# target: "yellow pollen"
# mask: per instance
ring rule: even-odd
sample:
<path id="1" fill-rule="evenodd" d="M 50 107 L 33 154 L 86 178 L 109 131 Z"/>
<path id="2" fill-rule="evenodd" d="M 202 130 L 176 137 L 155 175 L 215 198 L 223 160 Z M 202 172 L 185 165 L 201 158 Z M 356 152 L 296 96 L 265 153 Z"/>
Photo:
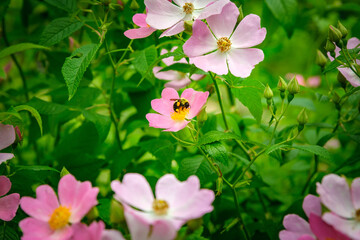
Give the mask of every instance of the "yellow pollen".
<path id="1" fill-rule="evenodd" d="M 356 220 L 360 222 L 360 209 L 357 209 L 356 211 L 355 218 Z"/>
<path id="2" fill-rule="evenodd" d="M 180 107 L 178 110 L 173 113 L 172 112 L 171 118 L 174 120 L 178 120 L 182 121 L 185 120 L 186 117 L 189 112 L 189 109 L 188 109 L 184 107 Z"/>
<path id="3" fill-rule="evenodd" d="M 55 209 L 51 216 L 50 220 L 48 222 L 49 225 L 52 230 L 56 230 L 64 227 L 68 224 L 71 213 L 70 212 L 70 208 L 65 207 L 60 205 L 59 207 Z"/>
<path id="4" fill-rule="evenodd" d="M 192 14 L 194 10 L 194 5 L 191 3 L 185 3 L 183 7 L 183 11 L 187 14 Z"/>
<path id="5" fill-rule="evenodd" d="M 217 43 L 218 49 L 222 52 L 228 52 L 226 51 L 230 50 L 232 42 L 231 44 L 231 41 L 226 37 L 222 37 L 218 39 Z"/>
<path id="6" fill-rule="evenodd" d="M 159 200 L 155 199 L 152 206 L 155 214 L 158 215 L 163 215 L 167 214 L 167 213 L 169 206 L 167 202 L 163 200 Z"/>

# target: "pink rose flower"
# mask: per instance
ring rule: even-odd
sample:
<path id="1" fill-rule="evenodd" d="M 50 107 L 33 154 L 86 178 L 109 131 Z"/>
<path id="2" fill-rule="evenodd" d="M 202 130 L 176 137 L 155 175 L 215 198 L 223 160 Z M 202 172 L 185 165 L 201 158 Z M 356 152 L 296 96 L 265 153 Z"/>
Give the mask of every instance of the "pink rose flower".
<path id="1" fill-rule="evenodd" d="M 4 125 L 0 123 L 0 150 L 1 150 L 8 147 L 9 146 L 15 141 L 15 131 L 13 126 L 11 125 Z M 15 156 L 11 153 L 0 153 L 0 164 L 5 161 L 10 159 L 14 157 Z"/>
<path id="2" fill-rule="evenodd" d="M 10 221 L 15 217 L 20 201 L 20 195 L 17 193 L 13 193 L 6 196 L 3 195 L 7 194 L 10 191 L 11 187 L 11 183 L 9 179 L 5 176 L 0 176 L 0 219 L 4 221 Z"/>
<path id="3" fill-rule="evenodd" d="M 321 184 L 317 182 L 317 192 L 320 196 L 321 202 L 332 212 L 323 213 L 322 219 L 327 223 L 333 226 L 337 230 L 347 235 L 353 239 L 360 239 L 360 178 L 354 179 L 351 185 L 351 190 L 350 188 L 346 180 L 346 179 L 334 174 L 330 174 L 325 176 L 322 180 Z"/>
<path id="4" fill-rule="evenodd" d="M 149 225 L 155 225 L 159 220 L 169 222 L 177 230 L 186 222 L 189 220 L 202 217 L 203 215 L 212 211 L 213 209 L 212 203 L 215 197 L 213 191 L 206 189 L 200 189 L 200 183 L 197 176 L 190 176 L 185 182 L 180 182 L 174 175 L 170 174 L 165 175 L 158 180 L 155 189 L 155 197 L 149 184 L 142 175 L 135 173 L 129 173 L 124 176 L 122 182 L 116 180 L 111 183 L 112 190 L 115 192 L 114 198 L 121 202 L 128 213 L 126 215 L 133 214 L 135 218 Z"/>
<path id="5" fill-rule="evenodd" d="M 179 33 L 184 31 L 184 21 L 200 19 L 204 19 L 212 15 L 220 13 L 222 8 L 230 1 L 228 0 L 174 0 L 174 2 L 162 0 L 145 0 L 144 2 L 148 10 L 146 21 L 150 26 L 156 29 L 168 29 L 162 33 L 160 37 L 167 36 L 171 36 Z"/>
<path id="6" fill-rule="evenodd" d="M 164 68 L 160 67 L 153 67 L 153 72 L 156 78 L 163 80 L 166 80 L 171 81 L 165 84 L 165 87 L 173 88 L 177 90 L 178 90 L 185 87 L 186 86 L 191 83 L 190 77 L 189 74 L 171 70 L 169 71 L 159 72 L 159 71 Z M 162 60 L 165 64 L 165 65 L 169 66 L 175 63 L 186 63 L 187 65 L 187 61 L 183 58 L 178 61 L 174 61 L 174 57 L 169 57 Z M 195 74 L 191 75 L 191 79 L 196 81 L 201 79 L 205 77 L 205 75 Z M 167 49 L 162 49 L 161 51 L 161 55 L 168 53 Z M 171 53 L 172 52 L 178 47 L 175 47 L 171 49 Z"/>
<path id="7" fill-rule="evenodd" d="M 356 87 L 360 86 L 360 79 L 350 68 L 342 66 L 340 66 L 337 68 L 341 73 L 349 82 L 352 86 Z M 354 37 L 350 39 L 349 39 L 347 43 L 347 49 L 351 49 L 358 48 L 360 47 L 360 41 L 358 38 Z M 338 57 L 340 54 L 340 48 L 336 46 L 335 52 L 335 56 Z M 328 51 L 328 56 L 331 61 L 335 60 L 334 59 L 330 54 Z M 360 65 L 360 60 L 356 59 L 356 64 Z"/>
<path id="8" fill-rule="evenodd" d="M 197 116 L 203 106 L 206 102 L 209 94 L 209 92 L 199 92 L 194 90 L 190 88 L 183 91 L 180 98 L 176 90 L 171 88 L 165 88 L 162 92 L 160 99 L 155 99 L 151 101 L 151 105 L 154 110 L 160 114 L 150 113 L 145 116 L 149 122 L 149 127 L 162 128 L 167 129 L 163 131 L 170 131 L 174 132 L 178 131 L 182 129 L 190 122 L 189 120 Z"/>
<path id="9" fill-rule="evenodd" d="M 79 223 L 89 210 L 97 204 L 97 195 L 99 191 L 98 187 L 93 187 L 89 181 L 83 182 L 77 181 L 72 175 L 68 174 L 61 178 L 58 187 L 58 191 L 59 199 L 56 195 L 53 189 L 47 185 L 41 185 L 36 190 L 36 194 L 37 198 L 26 197 L 22 197 L 20 203 L 22 209 L 30 216 L 18 223 L 24 234 L 22 238 L 24 240 L 46 239 L 59 240 L 65 240 L 70 238 L 73 233 L 73 228 L 69 225 Z"/>
<path id="10" fill-rule="evenodd" d="M 145 14 L 135 14 L 133 17 L 133 21 L 136 25 L 140 27 L 140 28 L 135 29 L 131 29 L 124 32 L 124 35 L 130 39 L 138 39 L 147 37 L 157 30 L 151 27 L 146 23 L 146 19 L 147 15 Z"/>
<path id="11" fill-rule="evenodd" d="M 227 74 L 229 70 L 235 76 L 244 78 L 249 76 L 254 66 L 264 60 L 264 55 L 262 50 L 254 48 L 249 48 L 260 44 L 265 39 L 266 33 L 266 29 L 260 27 L 260 17 L 253 14 L 246 16 L 238 25 L 234 31 L 234 29 L 240 12 L 234 3 L 228 3 L 222 10 L 221 14 L 214 15 L 206 19 L 210 29 L 208 28 L 207 24 L 201 21 L 196 21 L 193 25 L 193 34 L 187 42 L 183 46 L 184 53 L 190 58 L 190 63 L 194 63 L 197 67 L 205 71 L 211 71 L 220 75 Z"/>
<path id="12" fill-rule="evenodd" d="M 73 225 L 72 227 L 73 231 L 73 235 L 71 239 L 72 240 L 125 240 L 125 239 L 119 231 L 113 230 L 105 230 L 105 225 L 102 221 L 96 222 L 94 221 L 88 226 L 82 223 L 78 223 Z"/>

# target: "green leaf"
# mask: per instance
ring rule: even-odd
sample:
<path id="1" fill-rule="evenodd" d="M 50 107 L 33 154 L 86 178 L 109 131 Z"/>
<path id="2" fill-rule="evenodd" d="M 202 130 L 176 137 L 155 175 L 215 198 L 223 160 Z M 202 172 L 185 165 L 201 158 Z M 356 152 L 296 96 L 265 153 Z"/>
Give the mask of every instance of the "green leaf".
<path id="1" fill-rule="evenodd" d="M 228 160 L 229 162 L 228 153 L 225 147 L 222 143 L 218 142 L 212 142 L 214 143 L 204 145 L 203 148 L 204 149 L 206 153 L 208 153 L 210 157 L 214 159 L 217 164 L 222 164 L 226 166 L 228 166 Z"/>
<path id="2" fill-rule="evenodd" d="M 158 72 L 161 72 L 168 71 L 172 70 L 177 71 L 184 73 L 199 74 L 206 74 L 205 72 L 199 69 L 192 64 L 180 63 L 175 63 L 166 67 L 165 67 Z"/>
<path id="3" fill-rule="evenodd" d="M 13 229 L 8 225 L 2 225 L 4 226 L 0 226 L 0 240 L 18 240 L 20 239 L 16 231 Z"/>
<path id="4" fill-rule="evenodd" d="M 98 114 L 91 111 L 84 110 L 83 112 L 82 112 L 85 118 L 90 121 L 93 122 L 97 130 L 99 137 L 99 141 L 102 142 L 105 140 L 110 130 L 111 122 L 110 118 L 111 117 Z"/>
<path id="5" fill-rule="evenodd" d="M 9 6 L 10 2 L 10 0 L 3 0 L 1 1 L 0 2 L 0 20 L 2 20 Z"/>
<path id="6" fill-rule="evenodd" d="M 304 151 L 309 152 L 324 158 L 327 159 L 331 159 L 331 156 L 329 152 L 324 148 L 320 146 L 316 145 L 293 145 L 292 148 L 298 149 Z"/>
<path id="7" fill-rule="evenodd" d="M 99 206 L 98 204 L 97 208 L 99 212 L 99 216 L 105 223 L 110 224 L 110 218 L 111 200 L 109 199 L 99 199 Z"/>
<path id="8" fill-rule="evenodd" d="M 21 105 L 14 107 L 14 109 L 19 112 L 20 111 L 25 111 L 23 110 L 30 112 L 31 114 L 36 120 L 38 124 L 40 129 L 41 135 L 43 134 L 43 129 L 42 120 L 40 115 L 38 111 L 34 108 L 28 105 Z"/>
<path id="9" fill-rule="evenodd" d="M 26 104 L 33 107 L 37 109 L 40 114 L 49 115 L 54 114 L 58 114 L 64 112 L 65 110 L 69 110 L 67 106 L 51 102 L 44 101 L 38 98 L 34 97 Z"/>
<path id="10" fill-rule="evenodd" d="M 156 47 L 153 45 L 141 51 L 136 51 L 131 54 L 131 58 L 133 58 L 132 62 L 135 68 L 143 77 L 140 81 L 138 85 L 140 85 L 142 81 L 146 78 L 147 79 L 153 84 L 155 80 L 154 76 L 152 72 L 153 63 L 156 61 L 157 57 L 157 52 Z"/>
<path id="11" fill-rule="evenodd" d="M 128 165 L 137 155 L 139 152 L 140 148 L 138 147 L 134 147 L 121 151 L 117 152 L 117 153 L 110 157 L 111 161 L 112 161 L 111 166 L 111 178 L 112 180 L 118 178 L 123 171 Z"/>
<path id="12" fill-rule="evenodd" d="M 189 176 L 194 175 L 198 176 L 202 185 L 208 182 L 213 181 L 217 178 L 217 175 L 213 170 L 209 164 L 204 158 L 203 156 L 199 155 L 196 156 L 193 156 L 188 158 L 184 158 L 181 162 L 179 168 L 178 177 L 179 175 L 179 180 L 183 181 L 187 179 Z"/>
<path id="13" fill-rule="evenodd" d="M 240 136 L 237 135 L 233 133 L 229 132 L 213 131 L 209 131 L 200 138 L 199 137 L 198 144 L 198 145 L 202 145 L 212 143 L 217 141 L 233 139 L 239 139 L 240 141 Z"/>
<path id="14" fill-rule="evenodd" d="M 250 112 L 259 123 L 261 122 L 261 119 L 263 111 L 261 100 L 264 87 L 259 82 L 252 80 L 251 80 L 245 79 L 247 80 L 243 80 L 240 84 L 235 87 L 237 88 L 232 88 L 232 91 L 235 97 L 243 104 L 248 108 Z"/>
<path id="15" fill-rule="evenodd" d="M 66 84 L 68 88 L 69 96 L 69 101 L 73 97 L 86 70 L 95 56 L 97 52 L 101 45 L 101 43 L 97 44 L 91 44 L 83 46 L 77 49 L 72 53 L 70 57 L 66 58 L 65 62 L 62 68 L 62 73 L 64 77 Z"/>
<path id="16" fill-rule="evenodd" d="M 265 0 L 265 2 L 270 10 L 274 16 L 280 23 L 283 26 L 287 33 L 287 34 L 289 38 L 292 34 L 294 30 L 294 26 L 296 22 L 297 18 L 297 14 L 298 6 L 297 0 Z"/>
<path id="17" fill-rule="evenodd" d="M 50 50 L 49 48 L 44 46 L 31 43 L 21 43 L 19 44 L 13 45 L 4 49 L 1 51 L 0 52 L 0 58 L 2 58 L 18 52 L 24 51 L 30 49 L 39 49 Z"/>
<path id="18" fill-rule="evenodd" d="M 75 11 L 76 10 L 76 6 L 77 0 L 46 0 L 44 1 L 51 5 L 52 5 L 66 11 L 71 13 Z"/>
<path id="19" fill-rule="evenodd" d="M 164 139 L 154 139 L 139 143 L 140 147 L 154 155 L 162 164 L 165 168 L 166 170 L 170 170 L 171 168 L 171 161 L 173 160 L 175 152 L 175 148 L 172 142 L 168 140 Z"/>
<path id="20" fill-rule="evenodd" d="M 343 54 L 343 51 L 340 51 L 340 55 L 337 57 L 326 66 L 323 72 L 324 73 L 325 73 L 334 69 L 340 66 L 341 65 L 338 61 L 346 63 L 346 59 Z M 356 48 L 354 49 L 348 49 L 349 53 L 353 59 L 359 58 L 358 57 L 358 53 L 360 52 L 360 48 Z"/>
<path id="21" fill-rule="evenodd" d="M 16 171 L 26 170 L 29 171 L 51 171 L 55 172 L 60 173 L 57 169 L 51 167 L 45 166 L 40 166 L 42 165 L 37 166 L 35 165 L 31 166 L 27 166 L 17 165 L 16 167 Z"/>
<path id="22" fill-rule="evenodd" d="M 77 20 L 66 17 L 62 18 L 59 18 L 54 20 L 48 25 L 47 25 L 42 34 L 40 40 L 39 44 L 46 46 L 51 46 L 58 43 L 65 38 L 69 36 L 74 32 L 81 28 L 83 25 L 83 23 Z"/>

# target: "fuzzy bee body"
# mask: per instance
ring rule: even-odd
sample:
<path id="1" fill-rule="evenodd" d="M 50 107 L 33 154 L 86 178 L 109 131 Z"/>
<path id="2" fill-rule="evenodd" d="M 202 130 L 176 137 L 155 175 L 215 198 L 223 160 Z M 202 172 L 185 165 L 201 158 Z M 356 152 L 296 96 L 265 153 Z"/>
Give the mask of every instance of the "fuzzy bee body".
<path id="1" fill-rule="evenodd" d="M 189 102 L 187 102 L 189 101 L 183 98 L 179 98 L 181 99 L 170 99 L 174 101 L 175 101 L 173 105 L 173 109 L 175 113 L 176 112 L 182 111 L 189 108 L 190 106 Z"/>

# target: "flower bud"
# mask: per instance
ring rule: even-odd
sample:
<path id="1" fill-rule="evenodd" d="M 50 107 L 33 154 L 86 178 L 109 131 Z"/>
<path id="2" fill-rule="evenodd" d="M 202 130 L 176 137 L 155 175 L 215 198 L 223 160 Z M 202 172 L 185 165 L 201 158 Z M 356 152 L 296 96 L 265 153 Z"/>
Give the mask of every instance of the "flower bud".
<path id="1" fill-rule="evenodd" d="M 329 40 L 333 42 L 338 43 L 342 38 L 342 34 L 339 29 L 338 29 L 332 25 L 329 26 L 328 36 Z"/>
<path id="2" fill-rule="evenodd" d="M 189 21 L 185 21 L 184 24 L 184 29 L 185 29 L 184 31 L 189 34 L 191 35 L 192 34 L 192 30 L 193 22 L 192 20 L 187 20 Z"/>
<path id="3" fill-rule="evenodd" d="M 324 68 L 327 62 L 327 58 L 324 55 L 320 50 L 317 50 L 316 59 L 316 64 L 318 65 L 322 68 Z"/>
<path id="4" fill-rule="evenodd" d="M 124 209 L 122 205 L 116 201 L 114 200 L 112 200 L 110 206 L 110 219 L 111 223 L 124 223 L 125 221 L 124 213 Z"/>
<path id="5" fill-rule="evenodd" d="M 335 46 L 333 42 L 331 42 L 328 38 L 325 46 L 325 50 L 331 53 L 334 52 L 335 48 Z"/>
<path id="6" fill-rule="evenodd" d="M 304 129 L 304 125 L 308 122 L 308 118 L 305 108 L 303 108 L 300 112 L 297 118 L 298 124 L 299 124 L 298 127 L 298 131 L 300 132 Z"/>
<path id="7" fill-rule="evenodd" d="M 340 32 L 341 32 L 342 36 L 342 38 L 345 38 L 347 36 L 348 32 L 348 31 L 344 25 L 343 26 L 339 20 L 338 23 L 337 27 Z"/>
<path id="8" fill-rule="evenodd" d="M 223 179 L 220 177 L 218 177 L 216 181 L 216 196 L 220 196 L 222 192 L 223 184 Z"/>
<path id="9" fill-rule="evenodd" d="M 139 9 L 140 7 L 136 0 L 132 0 L 130 5 L 130 9 L 131 9 L 135 11 Z"/>
<path id="10" fill-rule="evenodd" d="M 279 77 L 279 79 L 277 87 L 280 92 L 285 92 L 287 89 L 287 84 L 285 80 L 281 77 Z"/>
<path id="11" fill-rule="evenodd" d="M 338 72 L 337 79 L 338 81 L 341 85 L 343 89 L 346 89 L 346 86 L 348 82 L 344 76 L 343 76 L 341 72 Z"/>
<path id="12" fill-rule="evenodd" d="M 267 100 L 271 100 L 273 96 L 273 93 L 271 89 L 268 84 L 267 84 L 264 91 L 264 96 Z"/>
<path id="13" fill-rule="evenodd" d="M 288 86 L 288 91 L 289 93 L 294 95 L 300 92 L 300 87 L 298 82 L 296 78 L 297 77 L 293 77 L 290 82 Z"/>
<path id="14" fill-rule="evenodd" d="M 99 216 L 99 212 L 97 208 L 95 207 L 93 207 L 86 215 L 86 216 L 89 221 L 93 221 L 94 220 Z"/>

